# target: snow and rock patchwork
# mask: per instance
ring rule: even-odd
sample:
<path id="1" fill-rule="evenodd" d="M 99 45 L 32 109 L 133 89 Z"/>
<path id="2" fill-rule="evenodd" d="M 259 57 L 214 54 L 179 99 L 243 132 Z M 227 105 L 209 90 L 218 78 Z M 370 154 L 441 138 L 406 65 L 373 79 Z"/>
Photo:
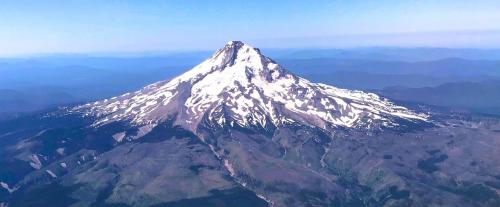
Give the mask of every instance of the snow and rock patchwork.
<path id="1" fill-rule="evenodd" d="M 30 166 L 37 170 L 42 168 L 42 163 L 39 158 L 38 155 L 32 154 L 30 157 L 31 162 L 29 162 Z"/>
<path id="2" fill-rule="evenodd" d="M 175 116 L 178 124 L 194 130 L 205 116 L 214 124 L 222 125 L 257 126 L 278 126 L 284 124 L 297 122 L 326 129 L 341 127 L 367 127 L 380 126 L 393 127 L 398 125 L 396 120 L 401 119 L 412 121 L 426 121 L 427 116 L 413 112 L 404 107 L 398 106 L 386 99 L 372 93 L 338 88 L 324 84 L 314 83 L 293 74 L 285 69 L 269 58 L 262 55 L 259 50 L 239 41 L 231 41 L 211 57 L 187 72 L 169 81 L 164 81 L 152 84 L 136 92 L 77 107 L 73 110 L 89 115 L 99 118 L 95 125 L 99 125 L 115 121 L 127 121 L 138 126 L 150 126 Z M 120 140 L 121 136 L 116 135 L 115 139 Z"/>
<path id="3" fill-rule="evenodd" d="M 0 181 L 0 186 L 6 190 L 10 193 L 12 193 L 18 189 L 14 187 L 15 188 L 11 188 L 7 183 L 3 182 Z"/>

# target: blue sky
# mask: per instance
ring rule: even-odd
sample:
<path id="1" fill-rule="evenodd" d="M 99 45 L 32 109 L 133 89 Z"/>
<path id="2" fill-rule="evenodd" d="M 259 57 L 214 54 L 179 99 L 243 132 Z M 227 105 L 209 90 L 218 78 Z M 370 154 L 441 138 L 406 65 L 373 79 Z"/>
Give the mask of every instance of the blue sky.
<path id="1" fill-rule="evenodd" d="M 0 0 L 0 56 L 10 56 L 51 53 L 142 52 L 192 50 L 211 50 L 219 47 L 230 40 L 242 40 L 258 47 L 290 48 L 390 46 L 411 47 L 418 46 L 500 48 L 500 1 L 425 0 L 405 1 L 394 0 L 362 1 L 351 0 L 347 1 L 269 1 L 265 0 L 243 1 L 142 1 L 110 0 L 52 1 Z"/>

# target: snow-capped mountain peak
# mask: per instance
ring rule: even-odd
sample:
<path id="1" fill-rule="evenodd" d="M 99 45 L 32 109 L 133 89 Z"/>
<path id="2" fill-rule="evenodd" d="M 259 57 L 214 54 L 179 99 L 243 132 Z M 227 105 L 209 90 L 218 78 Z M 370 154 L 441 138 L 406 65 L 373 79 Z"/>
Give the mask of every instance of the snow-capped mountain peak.
<path id="1" fill-rule="evenodd" d="M 206 60 L 191 70 L 172 80 L 172 81 L 183 82 L 195 82 L 209 74 L 218 71 L 225 71 L 225 75 L 228 75 L 227 78 L 239 78 L 234 76 L 240 76 L 244 75 L 244 77 L 258 75 L 269 75 L 265 73 L 270 71 L 265 69 L 274 69 L 277 65 L 274 61 L 262 55 L 259 50 L 239 41 L 230 41 L 225 46 L 214 53 L 211 58 Z M 276 70 L 275 72 L 280 72 Z M 275 68 L 280 69 L 282 68 Z"/>
<path id="2" fill-rule="evenodd" d="M 390 126 L 399 125 L 395 120 L 402 119 L 413 121 L 426 121 L 426 115 L 417 114 L 403 107 L 395 105 L 389 101 L 374 94 L 351 90 L 341 89 L 323 84 L 313 83 L 291 73 L 269 58 L 262 55 L 259 50 L 239 41 L 230 41 L 209 58 L 185 73 L 169 81 L 163 81 L 147 86 L 139 91 L 77 107 L 76 110 L 98 118 L 97 125 L 114 121 L 128 121 L 134 125 L 151 126 L 175 115 L 177 123 L 193 130 L 204 119 L 219 126 L 230 125 L 267 127 L 296 122 L 326 129 L 340 127 L 369 127 L 377 125 Z"/>

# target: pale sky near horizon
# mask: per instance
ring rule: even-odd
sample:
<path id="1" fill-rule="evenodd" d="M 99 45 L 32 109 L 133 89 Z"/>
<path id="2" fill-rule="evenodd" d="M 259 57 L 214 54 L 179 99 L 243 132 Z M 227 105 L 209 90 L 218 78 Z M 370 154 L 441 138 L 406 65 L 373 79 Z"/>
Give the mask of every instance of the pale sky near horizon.
<path id="1" fill-rule="evenodd" d="M 53 53 L 139 52 L 157 51 L 204 50 L 217 48 L 230 40 L 243 40 L 257 47 L 288 48 L 306 48 L 359 47 L 372 46 L 500 48 L 500 1 L 484 0 L 469 1 L 459 0 L 426 0 L 404 1 L 391 0 L 369 1 L 266 1 L 262 0 L 248 1 L 170 1 L 151 0 L 149 1 L 105 0 L 58 1 L 0 0 L 0 56 L 12 56 Z"/>

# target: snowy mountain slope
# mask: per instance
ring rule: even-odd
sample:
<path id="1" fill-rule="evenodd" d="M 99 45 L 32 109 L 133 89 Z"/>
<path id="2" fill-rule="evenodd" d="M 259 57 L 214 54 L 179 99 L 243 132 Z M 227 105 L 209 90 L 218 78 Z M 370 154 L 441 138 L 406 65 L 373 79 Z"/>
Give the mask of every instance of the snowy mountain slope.
<path id="1" fill-rule="evenodd" d="M 130 121 L 133 125 L 154 125 L 174 115 L 177 115 L 177 123 L 190 129 L 195 129 L 206 113 L 209 120 L 221 126 L 225 124 L 244 126 L 259 126 L 263 127 L 274 126 L 296 122 L 328 129 L 339 127 L 371 127 L 379 125 L 387 127 L 397 126 L 395 119 L 403 119 L 413 121 L 426 121 L 426 115 L 415 113 L 403 107 L 395 105 L 386 99 L 371 93 L 336 88 L 328 85 L 310 82 L 289 72 L 269 58 L 262 55 L 259 50 L 239 41 L 231 41 L 209 58 L 189 71 L 169 81 L 160 82 L 147 86 L 139 91 L 77 107 L 75 110 L 82 111 L 87 115 L 97 116 L 99 120 L 96 125 L 122 120 Z"/>

